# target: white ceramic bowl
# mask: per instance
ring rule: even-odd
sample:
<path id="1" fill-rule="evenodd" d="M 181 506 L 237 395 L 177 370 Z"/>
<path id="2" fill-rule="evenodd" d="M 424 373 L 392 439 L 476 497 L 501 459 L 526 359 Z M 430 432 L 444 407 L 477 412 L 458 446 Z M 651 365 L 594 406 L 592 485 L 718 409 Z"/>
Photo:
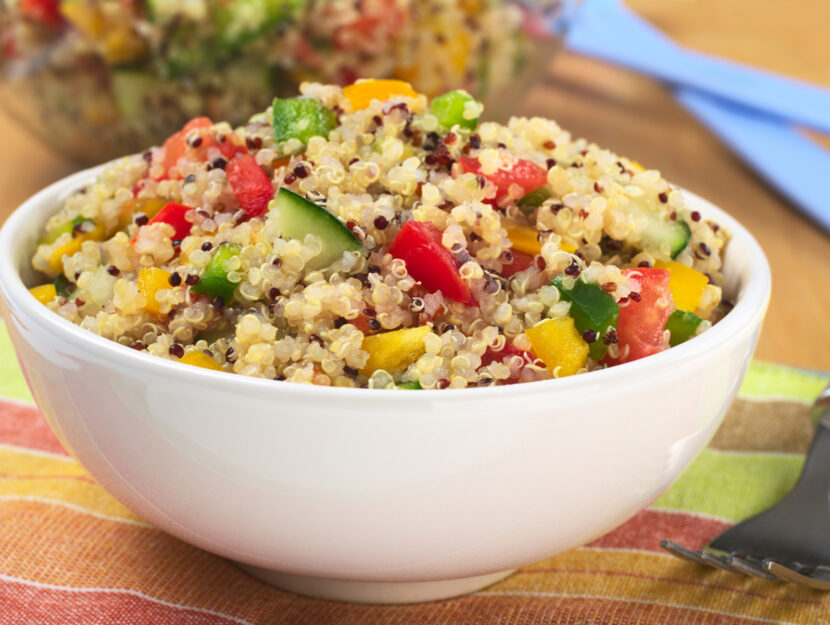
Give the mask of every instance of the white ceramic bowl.
<path id="1" fill-rule="evenodd" d="M 517 567 L 580 546 L 619 525 L 660 495 L 712 436 L 735 395 L 755 345 L 770 293 L 770 271 L 762 250 L 742 225 L 709 203 L 689 193 L 690 205 L 729 229 L 733 237 L 725 254 L 726 295 L 737 304 L 721 322 L 699 337 L 660 354 L 622 366 L 563 379 L 503 387 L 411 392 L 316 387 L 249 378 L 184 366 L 129 349 L 85 331 L 47 310 L 26 289 L 36 282 L 28 263 L 39 229 L 63 197 L 93 177 L 93 169 L 53 184 L 24 203 L 0 230 L 0 293 L 7 325 L 33 395 L 60 440 L 107 490 L 139 515 L 178 538 L 238 562 L 254 574 L 283 588 L 325 598 L 374 602 L 423 601 L 469 592 L 499 580 Z"/>

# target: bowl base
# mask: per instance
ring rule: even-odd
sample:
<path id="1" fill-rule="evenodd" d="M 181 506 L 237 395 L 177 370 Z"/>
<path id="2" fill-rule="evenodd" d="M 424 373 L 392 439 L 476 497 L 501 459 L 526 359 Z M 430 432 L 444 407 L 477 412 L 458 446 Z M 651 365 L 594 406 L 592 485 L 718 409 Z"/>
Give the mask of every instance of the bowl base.
<path id="1" fill-rule="evenodd" d="M 400 604 L 424 602 L 445 599 L 470 593 L 484 588 L 502 580 L 517 570 L 513 569 L 477 576 L 446 580 L 414 582 L 371 582 L 329 579 L 309 576 L 289 574 L 278 571 L 237 563 L 246 572 L 256 578 L 276 587 L 297 594 L 320 599 L 359 603 L 384 604 Z"/>

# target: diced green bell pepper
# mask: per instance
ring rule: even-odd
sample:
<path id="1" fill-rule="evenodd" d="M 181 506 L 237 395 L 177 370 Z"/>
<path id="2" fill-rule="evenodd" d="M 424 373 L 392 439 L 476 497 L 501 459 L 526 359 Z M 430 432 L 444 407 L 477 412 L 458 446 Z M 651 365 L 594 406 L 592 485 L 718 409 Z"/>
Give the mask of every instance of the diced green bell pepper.
<path id="1" fill-rule="evenodd" d="M 90 231 L 95 226 L 95 222 L 91 219 L 80 216 L 78 216 L 69 221 L 48 231 L 38 242 L 39 245 L 54 243 L 60 236 L 66 233 L 72 233 L 75 227 L 85 222 L 91 223 Z"/>
<path id="2" fill-rule="evenodd" d="M 411 381 L 399 383 L 395 386 L 399 389 L 406 390 L 421 390 L 422 388 L 419 381 Z"/>
<path id="3" fill-rule="evenodd" d="M 687 311 L 675 310 L 669 317 L 664 328 L 670 331 L 670 337 L 669 344 L 673 347 L 686 341 L 694 336 L 703 320 L 694 313 Z"/>
<path id="4" fill-rule="evenodd" d="M 336 118 L 334 112 L 313 98 L 298 97 L 285 99 L 275 98 L 272 109 L 272 124 L 276 141 L 282 142 L 295 138 L 306 144 L 312 136 L 319 136 L 328 137 L 329 132 L 336 127 Z"/>
<path id="5" fill-rule="evenodd" d="M 65 275 L 61 273 L 55 278 L 54 283 L 57 295 L 70 299 L 75 290 L 74 286 Z"/>
<path id="6" fill-rule="evenodd" d="M 473 130 L 477 127 L 478 117 L 471 119 L 464 117 L 465 107 L 468 102 L 476 102 L 466 91 L 460 90 L 456 90 L 448 92 L 433 99 L 430 106 L 431 113 L 436 116 L 440 125 L 447 129 L 449 129 L 456 125 L 468 129 Z"/>
<path id="7" fill-rule="evenodd" d="M 571 302 L 570 316 L 574 319 L 577 330 L 584 335 L 589 330 L 595 332 L 595 340 L 589 343 L 589 354 L 593 360 L 598 361 L 602 359 L 607 352 L 607 346 L 603 340 L 610 330 L 615 330 L 618 322 L 620 308 L 612 296 L 607 293 L 597 283 L 587 283 L 580 279 L 575 280 L 572 289 L 564 288 L 564 274 L 560 274 L 551 282 L 560 292 L 562 300 Z"/>
<path id="8" fill-rule="evenodd" d="M 190 288 L 195 293 L 208 295 L 212 297 L 222 297 L 226 304 L 232 300 L 237 285 L 228 279 L 228 271 L 225 267 L 225 262 L 240 254 L 241 250 L 239 245 L 227 242 L 218 246 L 208 264 L 202 271 L 199 282 Z"/>
<path id="9" fill-rule="evenodd" d="M 541 206 L 544 202 L 552 197 L 552 192 L 548 187 L 543 186 L 528 193 L 517 201 L 517 205 L 525 214 L 529 214 L 532 210 Z"/>

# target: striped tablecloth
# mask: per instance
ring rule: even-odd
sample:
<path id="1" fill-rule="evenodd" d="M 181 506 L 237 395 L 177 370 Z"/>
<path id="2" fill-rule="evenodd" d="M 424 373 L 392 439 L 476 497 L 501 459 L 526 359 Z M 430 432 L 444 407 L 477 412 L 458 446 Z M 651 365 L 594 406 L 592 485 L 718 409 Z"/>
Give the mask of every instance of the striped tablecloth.
<path id="1" fill-rule="evenodd" d="M 737 521 L 771 505 L 794 485 L 814 426 L 809 417 L 808 405 L 826 383 L 829 376 L 753 362 L 738 399 L 711 445 L 657 502 L 615 531 L 582 548 L 526 566 L 504 581 L 474 595 L 436 603 L 404 606 L 369 606 L 311 600 L 277 590 L 248 577 L 230 562 L 179 541 L 154 528 L 112 498 L 63 450 L 33 403 L 16 364 L 6 332 L 0 324 L 0 624 L 90 625 L 95 624 L 211 625 L 238 624 L 494 624 L 746 624 L 757 623 L 830 624 L 830 596 L 795 586 L 735 575 L 682 562 L 658 550 L 658 539 L 666 537 L 696 548 Z"/>

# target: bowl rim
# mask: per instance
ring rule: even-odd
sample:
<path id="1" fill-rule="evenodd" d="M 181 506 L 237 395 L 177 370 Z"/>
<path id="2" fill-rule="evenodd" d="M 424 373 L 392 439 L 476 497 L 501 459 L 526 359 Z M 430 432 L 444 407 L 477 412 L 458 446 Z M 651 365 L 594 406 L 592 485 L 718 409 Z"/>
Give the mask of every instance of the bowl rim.
<path id="1" fill-rule="evenodd" d="M 39 329 L 95 355 L 150 375 L 176 376 L 187 382 L 208 383 L 223 390 L 241 392 L 250 391 L 281 396 L 286 394 L 333 401 L 358 398 L 370 402 L 387 402 L 393 389 L 373 389 L 325 386 L 296 383 L 279 384 L 272 380 L 187 366 L 135 350 L 95 334 L 61 317 L 44 306 L 29 292 L 16 268 L 17 256 L 33 212 L 40 216 L 54 214 L 45 206 L 58 204 L 73 190 L 91 180 L 111 162 L 77 172 L 53 183 L 30 197 L 14 211 L 0 229 L 0 297 L 10 309 L 36 323 Z M 681 188 L 687 201 L 706 216 L 712 216 L 729 231 L 732 241 L 741 240 L 746 252 L 749 269 L 747 280 L 739 284 L 739 295 L 733 309 L 707 331 L 691 340 L 654 355 L 617 366 L 568 377 L 510 385 L 453 389 L 422 389 L 416 394 L 406 393 L 398 397 L 409 399 L 458 401 L 483 396 L 513 396 L 518 393 L 541 392 L 595 391 L 598 384 L 636 382 L 678 362 L 702 357 L 741 339 L 744 333 L 753 329 L 765 312 L 771 289 L 770 267 L 761 247 L 745 227 L 722 209 L 694 193 Z"/>

